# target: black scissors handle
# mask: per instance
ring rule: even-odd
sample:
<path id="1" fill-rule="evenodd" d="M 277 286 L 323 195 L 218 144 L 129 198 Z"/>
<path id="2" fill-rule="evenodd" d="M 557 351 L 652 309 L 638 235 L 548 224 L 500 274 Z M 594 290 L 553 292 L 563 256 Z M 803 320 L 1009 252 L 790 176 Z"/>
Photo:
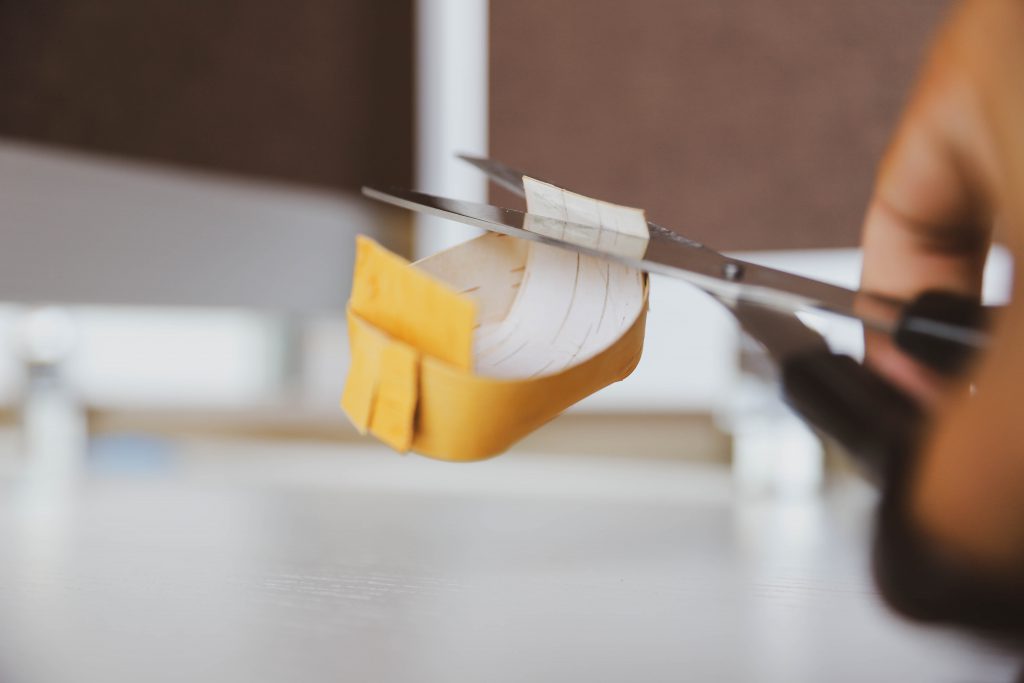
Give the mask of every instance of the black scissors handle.
<path id="1" fill-rule="evenodd" d="M 964 370 L 978 351 L 987 345 L 989 327 L 1000 308 L 982 306 L 978 298 L 937 290 L 930 290 L 925 292 L 906 305 L 893 336 L 895 344 L 916 360 L 944 375 L 956 375 Z"/>
<path id="2" fill-rule="evenodd" d="M 843 446 L 869 478 L 882 486 L 888 478 L 888 469 L 894 460 L 904 458 L 916 448 L 925 423 L 925 414 L 914 400 L 879 375 L 850 357 L 823 349 L 817 349 L 781 360 L 780 368 L 783 397 L 805 421 Z"/>
<path id="3" fill-rule="evenodd" d="M 909 497 L 916 479 L 923 438 L 929 425 L 925 412 L 903 392 L 852 358 L 822 350 L 815 350 L 786 359 L 781 367 L 784 396 L 789 404 L 812 426 L 837 440 L 881 490 L 882 498 L 877 517 L 873 553 L 873 570 L 883 597 L 898 611 L 917 620 L 966 626 L 1019 644 L 1024 636 L 1024 588 L 1021 583 L 985 574 L 972 565 L 940 551 L 915 524 L 909 512 Z"/>
<path id="4" fill-rule="evenodd" d="M 919 620 L 964 625 L 1018 644 L 1024 636 L 1024 588 L 1020 583 L 984 574 L 975 567 L 938 550 L 916 526 L 909 512 L 909 499 L 917 474 L 922 441 L 929 426 L 928 415 L 904 392 L 853 359 L 818 346 L 779 359 L 784 398 L 812 426 L 837 440 L 883 492 L 877 518 L 873 557 L 875 578 L 885 599 L 899 612 Z M 917 300 L 918 309 L 908 309 L 908 317 L 925 314 L 929 320 L 955 320 L 959 325 L 968 323 L 982 329 L 985 311 L 975 302 L 951 295 L 932 293 Z M 920 361 L 922 348 L 936 362 L 932 366 L 949 374 L 962 369 L 970 359 L 967 349 L 954 350 L 958 362 L 952 362 L 951 349 L 936 349 L 934 337 L 927 335 L 914 341 Z"/>
<path id="5" fill-rule="evenodd" d="M 744 302 L 722 301 L 747 333 L 767 350 L 779 367 L 783 397 L 806 422 L 844 447 L 870 478 L 881 484 L 887 479 L 887 469 L 891 460 L 915 449 L 926 416 L 913 399 L 882 377 L 849 356 L 834 353 L 820 334 L 808 327 L 795 315 Z"/>

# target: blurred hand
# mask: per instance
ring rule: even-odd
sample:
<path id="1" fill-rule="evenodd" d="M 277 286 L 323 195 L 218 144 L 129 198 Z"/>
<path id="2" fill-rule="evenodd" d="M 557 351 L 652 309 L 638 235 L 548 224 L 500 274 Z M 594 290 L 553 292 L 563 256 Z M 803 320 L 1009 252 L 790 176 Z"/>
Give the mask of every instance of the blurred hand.
<path id="1" fill-rule="evenodd" d="M 1024 0 L 968 0 L 959 4 L 939 35 L 881 167 L 863 231 L 864 259 L 862 288 L 908 299 L 926 289 L 941 289 L 979 295 L 983 269 L 995 225 L 1019 264 L 1023 264 L 1024 188 Z M 1012 304 L 995 327 L 993 345 L 971 374 L 978 395 L 969 397 L 962 384 L 952 385 L 905 357 L 884 338 L 868 336 L 868 363 L 935 410 L 937 426 L 926 446 L 911 493 L 911 520 L 944 550 L 983 569 L 1024 578 L 1024 277 L 1016 276 Z"/>

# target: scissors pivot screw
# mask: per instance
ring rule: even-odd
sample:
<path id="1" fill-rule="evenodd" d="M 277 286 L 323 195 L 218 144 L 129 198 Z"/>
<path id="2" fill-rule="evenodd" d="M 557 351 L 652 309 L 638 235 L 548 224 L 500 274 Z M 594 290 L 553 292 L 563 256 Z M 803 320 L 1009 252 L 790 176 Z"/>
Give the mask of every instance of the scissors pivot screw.
<path id="1" fill-rule="evenodd" d="M 738 264 L 731 262 L 723 264 L 722 269 L 723 276 L 730 281 L 736 281 L 742 278 L 743 272 L 743 268 Z"/>

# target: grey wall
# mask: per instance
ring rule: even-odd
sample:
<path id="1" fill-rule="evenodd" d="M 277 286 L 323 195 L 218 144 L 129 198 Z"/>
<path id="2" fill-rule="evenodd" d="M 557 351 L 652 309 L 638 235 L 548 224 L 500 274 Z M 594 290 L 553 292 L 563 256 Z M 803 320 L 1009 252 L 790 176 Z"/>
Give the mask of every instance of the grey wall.
<path id="1" fill-rule="evenodd" d="M 408 212 L 369 202 L 349 193 L 302 189 L 290 185 L 169 169 L 165 167 L 0 141 L 0 301 L 171 305 L 246 306 L 288 311 L 329 311 L 340 315 L 349 292 L 354 234 L 367 232 L 400 249 L 408 242 Z"/>

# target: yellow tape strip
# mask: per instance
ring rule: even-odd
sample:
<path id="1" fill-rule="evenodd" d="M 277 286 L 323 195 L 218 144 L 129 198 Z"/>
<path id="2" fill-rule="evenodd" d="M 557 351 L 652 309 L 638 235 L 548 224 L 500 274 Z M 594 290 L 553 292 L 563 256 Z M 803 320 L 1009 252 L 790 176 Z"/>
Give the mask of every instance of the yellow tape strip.
<path id="1" fill-rule="evenodd" d="M 357 261 L 348 319 L 352 363 L 342 399 L 342 407 L 360 432 L 369 432 L 399 452 L 411 450 L 435 458 L 454 461 L 478 460 L 496 455 L 576 402 L 602 388 L 629 375 L 639 360 L 643 343 L 647 298 L 647 278 L 642 276 L 642 306 L 623 334 L 601 352 L 562 370 L 529 378 L 500 378 L 473 373 L 473 340 L 478 304 L 488 317 L 507 309 L 509 302 L 493 296 L 481 298 L 480 287 L 468 287 L 464 295 L 365 237 L 358 238 Z M 496 245 L 495 236 L 485 236 L 447 251 L 440 260 L 459 271 L 458 255 L 470 259 L 465 271 L 482 268 L 479 251 L 485 239 Z M 485 268 L 481 282 L 489 288 L 522 269 L 492 272 L 497 261 Z"/>
<path id="2" fill-rule="evenodd" d="M 374 406 L 383 352 L 389 341 L 387 336 L 369 325 L 356 325 L 350 324 L 354 316 L 350 306 L 349 320 L 349 335 L 351 362 L 342 397 L 341 406 L 359 432 L 364 434 L 368 432 Z"/>
<path id="3" fill-rule="evenodd" d="M 501 380 L 459 370 L 447 363 L 428 356 L 420 356 L 414 414 L 410 417 L 407 403 L 402 412 L 412 426 L 412 440 L 407 449 L 394 446 L 399 450 L 411 450 L 429 457 L 451 461 L 474 461 L 500 454 L 517 441 L 552 419 L 576 402 L 613 382 L 623 379 L 631 373 L 641 357 L 646 316 L 646 306 L 624 335 L 604 352 L 563 372 L 527 380 Z M 353 360 L 342 406 L 358 428 L 366 400 L 372 401 L 381 379 L 381 360 L 394 340 L 349 308 L 348 323 Z M 384 408 L 377 405 L 373 412 Z"/>
<path id="4" fill-rule="evenodd" d="M 471 370 L 473 366 L 472 342 L 476 316 L 476 303 L 440 281 L 415 268 L 411 268 L 406 260 L 388 251 L 369 238 L 357 236 L 355 274 L 349 306 L 358 314 L 369 320 L 393 337 L 429 355 L 445 361 L 460 369 Z"/>
<path id="5" fill-rule="evenodd" d="M 419 367 L 419 355 L 416 350 L 399 341 L 390 341 L 381 349 L 377 388 L 370 423 L 370 431 L 385 444 L 400 452 L 408 452 L 413 442 L 418 393 Z"/>

